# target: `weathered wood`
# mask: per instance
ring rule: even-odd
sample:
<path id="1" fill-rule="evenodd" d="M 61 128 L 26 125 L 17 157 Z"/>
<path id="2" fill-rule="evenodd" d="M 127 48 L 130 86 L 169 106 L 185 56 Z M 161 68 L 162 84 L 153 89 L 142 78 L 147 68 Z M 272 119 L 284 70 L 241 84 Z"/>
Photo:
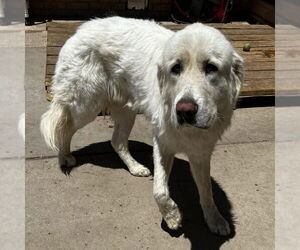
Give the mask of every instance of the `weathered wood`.
<path id="1" fill-rule="evenodd" d="M 300 74 L 299 70 L 281 70 L 276 72 L 276 80 L 281 81 L 282 81 L 282 80 L 286 82 L 291 80 L 292 79 L 299 80 L 300 83 Z M 297 85 L 300 87 L 300 84 Z"/>
<path id="2" fill-rule="evenodd" d="M 54 73 L 55 65 L 47 65 L 46 70 L 46 74 L 48 75 L 52 75 Z"/>
<path id="3" fill-rule="evenodd" d="M 275 71 L 273 70 L 264 70 L 260 71 L 245 71 L 245 80 L 250 79 L 259 79 L 257 80 L 266 79 L 275 79 Z"/>
<path id="4" fill-rule="evenodd" d="M 285 77 L 279 81 L 277 81 L 276 88 L 276 95 L 290 95 L 288 94 L 296 95 L 300 95 L 300 76 L 297 78 L 290 78 L 284 74 Z M 276 74 L 278 75 L 277 76 L 281 74 L 281 72 L 280 72 Z"/>
<path id="5" fill-rule="evenodd" d="M 245 64 L 245 71 L 257 71 L 270 70 L 274 70 L 275 65 L 274 61 L 247 61 L 246 59 Z"/>
<path id="6" fill-rule="evenodd" d="M 48 45 L 47 48 L 47 56 L 58 55 L 60 51 L 61 47 L 53 47 Z"/>
<path id="7" fill-rule="evenodd" d="M 245 96 L 264 95 L 273 95 L 274 93 L 274 79 L 260 79 L 259 81 L 256 79 L 245 79 L 243 85 L 240 96 Z"/>

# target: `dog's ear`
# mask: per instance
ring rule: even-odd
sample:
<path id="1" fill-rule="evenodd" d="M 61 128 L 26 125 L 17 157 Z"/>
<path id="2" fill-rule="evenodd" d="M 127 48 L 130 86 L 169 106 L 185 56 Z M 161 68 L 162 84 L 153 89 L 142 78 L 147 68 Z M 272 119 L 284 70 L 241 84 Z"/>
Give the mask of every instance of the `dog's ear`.
<path id="1" fill-rule="evenodd" d="M 233 57 L 231 70 L 232 86 L 232 98 L 233 108 L 235 108 L 236 103 L 238 99 L 240 91 L 242 86 L 244 75 L 244 61 L 242 57 L 235 51 L 233 53 Z"/>

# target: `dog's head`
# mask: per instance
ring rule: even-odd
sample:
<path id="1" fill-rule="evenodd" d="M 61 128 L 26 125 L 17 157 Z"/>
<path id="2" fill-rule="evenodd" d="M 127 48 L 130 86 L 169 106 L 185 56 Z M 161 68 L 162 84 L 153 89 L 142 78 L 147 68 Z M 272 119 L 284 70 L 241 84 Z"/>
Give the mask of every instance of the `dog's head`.
<path id="1" fill-rule="evenodd" d="M 171 39 L 165 45 L 162 57 L 162 61 L 158 69 L 158 77 L 163 98 L 171 123 L 176 127 L 183 125 L 189 125 L 201 128 L 209 128 L 219 119 L 224 119 L 228 110 L 235 106 L 238 97 L 242 82 L 243 74 L 243 60 L 223 34 L 214 28 L 197 23 L 188 26 L 184 29 L 175 33 Z"/>

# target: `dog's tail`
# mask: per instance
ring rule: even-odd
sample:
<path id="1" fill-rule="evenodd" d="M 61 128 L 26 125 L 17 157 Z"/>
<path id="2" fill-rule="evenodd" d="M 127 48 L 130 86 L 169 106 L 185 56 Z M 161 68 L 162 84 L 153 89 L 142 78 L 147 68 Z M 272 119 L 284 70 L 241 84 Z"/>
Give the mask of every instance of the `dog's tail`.
<path id="1" fill-rule="evenodd" d="M 58 151 L 63 145 L 69 135 L 72 131 L 72 118 L 69 110 L 67 106 L 54 101 L 50 106 L 50 108 L 47 112 L 42 115 L 40 126 L 40 129 L 43 136 L 47 145 L 53 150 Z"/>

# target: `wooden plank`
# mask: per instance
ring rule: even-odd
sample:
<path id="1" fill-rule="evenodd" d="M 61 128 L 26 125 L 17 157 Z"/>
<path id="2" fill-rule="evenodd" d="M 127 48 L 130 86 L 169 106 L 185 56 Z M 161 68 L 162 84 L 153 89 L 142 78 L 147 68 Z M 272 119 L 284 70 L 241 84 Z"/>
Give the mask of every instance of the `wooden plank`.
<path id="1" fill-rule="evenodd" d="M 56 65 L 47 65 L 46 68 L 46 73 L 47 75 L 51 75 L 54 74 L 55 66 Z"/>
<path id="2" fill-rule="evenodd" d="M 53 46 L 59 47 L 63 46 L 63 45 L 66 41 L 66 40 L 72 36 L 72 34 L 68 34 L 61 32 L 48 32 L 47 46 Z"/>
<path id="3" fill-rule="evenodd" d="M 247 61 L 246 59 L 245 64 L 245 71 L 259 71 L 270 70 L 274 70 L 275 66 L 275 62 L 273 61 L 267 61 L 269 62 L 263 61 Z"/>
<path id="4" fill-rule="evenodd" d="M 52 55 L 58 55 L 61 48 L 62 47 L 55 47 L 47 46 L 47 56 Z"/>
<path id="5" fill-rule="evenodd" d="M 279 49 L 281 48 L 285 49 L 286 48 L 290 48 L 299 49 L 300 43 L 300 41 L 296 40 L 287 40 L 279 41 L 281 40 L 277 41 L 276 42 L 276 49 L 279 48 Z"/>
<path id="6" fill-rule="evenodd" d="M 276 41 L 298 41 L 299 45 L 300 43 L 300 30 L 298 33 L 290 34 L 291 35 L 281 34 L 276 34 Z"/>
<path id="7" fill-rule="evenodd" d="M 48 65 L 52 65 L 56 64 L 58 57 L 58 55 L 48 55 L 47 58 L 46 64 Z"/>
<path id="8" fill-rule="evenodd" d="M 296 80 L 300 79 L 300 72 L 297 70 L 281 70 L 276 72 L 276 80 L 280 80 L 280 81 L 284 80 L 285 81 L 293 79 L 298 79 Z"/>
<path id="9" fill-rule="evenodd" d="M 271 29 L 218 29 L 225 35 L 274 35 L 274 28 L 273 30 Z"/>
<path id="10" fill-rule="evenodd" d="M 273 70 L 265 70 L 261 71 L 246 71 L 245 74 L 245 80 L 254 79 L 275 79 L 275 71 Z"/>
<path id="11" fill-rule="evenodd" d="M 266 53 L 270 54 L 270 56 L 273 54 L 275 54 L 274 46 L 268 46 L 266 47 L 259 47 L 255 48 L 251 47 L 251 53 L 256 52 L 262 52 L 266 54 L 268 54 Z M 243 51 L 243 48 L 241 47 L 234 47 L 238 50 L 236 51 Z M 245 54 L 249 53 L 250 52 L 245 52 Z"/>
<path id="12" fill-rule="evenodd" d="M 275 37 L 274 38 L 274 34 L 264 35 L 255 35 L 251 34 L 249 35 L 227 35 L 228 39 L 230 39 L 232 41 L 274 41 Z"/>
<path id="13" fill-rule="evenodd" d="M 251 60 L 260 61 L 275 61 L 275 56 L 274 54 L 270 54 L 264 53 L 263 49 L 262 51 L 257 51 L 260 53 L 251 53 L 243 54 L 245 53 L 240 53 L 242 57 L 243 57 L 245 61 L 253 61 Z"/>
<path id="14" fill-rule="evenodd" d="M 295 95 L 300 94 L 300 78 L 288 79 L 290 78 L 284 78 L 286 79 L 281 79 L 279 83 L 279 80 L 276 85 L 276 94 L 281 95 L 287 95 L 291 94 Z"/>
<path id="15" fill-rule="evenodd" d="M 299 57 L 297 61 L 288 61 L 290 60 L 285 61 L 277 60 L 276 63 L 276 70 L 281 71 L 292 71 L 296 70 L 300 72 L 300 62 Z M 300 74 L 299 75 L 300 77 Z"/>
<path id="16" fill-rule="evenodd" d="M 262 95 L 273 95 L 275 92 L 275 84 L 274 79 L 258 79 L 260 80 L 254 79 L 250 79 L 252 80 L 245 80 L 242 87 L 240 95 L 243 96 Z"/>
<path id="17" fill-rule="evenodd" d="M 251 47 L 251 51 L 252 50 L 256 48 L 261 48 L 270 47 L 268 48 L 273 47 L 274 49 L 275 42 L 273 41 L 252 41 L 250 42 L 249 42 Z M 237 48 L 243 48 L 245 44 L 248 41 L 232 41 L 233 46 Z"/>

